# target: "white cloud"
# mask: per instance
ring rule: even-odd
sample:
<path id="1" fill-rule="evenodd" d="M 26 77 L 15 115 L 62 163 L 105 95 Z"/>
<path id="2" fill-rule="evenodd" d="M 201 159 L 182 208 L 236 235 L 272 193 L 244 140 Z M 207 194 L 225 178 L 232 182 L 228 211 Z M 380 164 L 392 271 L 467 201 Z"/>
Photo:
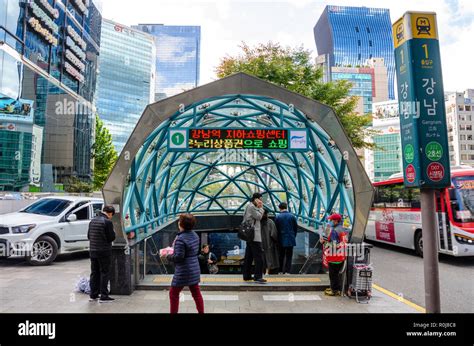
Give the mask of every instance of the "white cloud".
<path id="1" fill-rule="evenodd" d="M 191 60 L 195 58 L 196 54 L 196 50 L 185 50 L 187 47 L 196 45 L 192 42 L 189 42 L 189 39 L 183 37 L 179 37 L 168 35 L 162 34 L 157 36 L 161 46 L 166 47 L 166 49 L 161 49 L 157 50 L 157 59 L 161 62 L 173 63 L 177 64 L 180 63 L 184 63 Z"/>
<path id="2" fill-rule="evenodd" d="M 461 90 L 469 87 L 474 89 L 474 69 L 471 65 L 471 58 L 474 54 L 474 46 L 472 40 L 474 36 L 474 8 L 472 0 L 420 0 L 414 1 L 344 0 L 330 1 L 314 0 L 262 0 L 258 1 L 244 0 L 173 0 L 136 0 L 132 2 L 125 0 L 104 0 L 104 17 L 129 25 L 140 23 L 162 23 L 170 25 L 201 25 L 201 85 L 215 79 L 215 69 L 221 58 L 228 54 L 233 55 L 239 52 L 238 45 L 243 41 L 252 44 L 271 40 L 280 42 L 284 45 L 298 46 L 303 44 L 305 48 L 316 52 L 313 34 L 313 28 L 326 4 L 374 7 L 390 8 L 392 23 L 408 10 L 437 12 L 438 18 L 445 90 Z"/>

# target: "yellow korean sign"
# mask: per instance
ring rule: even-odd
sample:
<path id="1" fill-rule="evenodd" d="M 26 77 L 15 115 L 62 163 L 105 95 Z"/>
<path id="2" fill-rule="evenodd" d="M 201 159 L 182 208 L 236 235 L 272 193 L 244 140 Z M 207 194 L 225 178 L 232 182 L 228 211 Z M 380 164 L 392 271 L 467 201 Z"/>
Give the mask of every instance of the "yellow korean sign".
<path id="1" fill-rule="evenodd" d="M 398 21 L 394 23 L 392 27 L 393 35 L 393 40 L 395 48 L 397 48 L 405 42 L 406 42 L 407 38 L 405 24 L 404 17 L 403 17 L 398 20 Z"/>
<path id="2" fill-rule="evenodd" d="M 436 23 L 436 15 L 432 13 L 409 13 L 411 18 L 411 28 L 412 38 L 438 39 Z"/>
<path id="3" fill-rule="evenodd" d="M 419 38 L 430 39 L 438 39 L 438 36 L 436 22 L 436 14 L 432 13 L 406 12 L 403 17 L 402 17 L 392 25 L 394 46 L 397 48 L 405 42 L 414 38 L 421 39 Z"/>

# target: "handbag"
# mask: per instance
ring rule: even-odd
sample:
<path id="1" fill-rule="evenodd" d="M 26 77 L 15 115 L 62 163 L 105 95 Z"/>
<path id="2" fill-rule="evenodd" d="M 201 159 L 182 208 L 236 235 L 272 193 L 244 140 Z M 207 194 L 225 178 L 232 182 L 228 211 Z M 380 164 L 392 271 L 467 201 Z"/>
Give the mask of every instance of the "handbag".
<path id="1" fill-rule="evenodd" d="M 241 240 L 249 242 L 254 240 L 255 232 L 255 223 L 254 221 L 253 225 L 251 220 L 246 220 L 248 221 L 243 221 L 239 227 L 238 232 L 238 236 Z"/>
<path id="2" fill-rule="evenodd" d="M 219 269 L 217 265 L 215 264 L 209 264 L 208 266 L 209 272 L 210 274 L 214 274 L 213 275 L 218 273 L 219 271 Z"/>

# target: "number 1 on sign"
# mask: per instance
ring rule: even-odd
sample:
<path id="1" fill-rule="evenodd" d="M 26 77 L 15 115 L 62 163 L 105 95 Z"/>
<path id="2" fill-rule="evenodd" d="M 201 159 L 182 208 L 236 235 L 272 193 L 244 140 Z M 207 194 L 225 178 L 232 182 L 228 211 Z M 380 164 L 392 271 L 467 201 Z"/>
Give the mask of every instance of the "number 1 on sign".
<path id="1" fill-rule="evenodd" d="M 428 47 L 427 44 L 423 44 L 422 46 L 424 50 L 425 54 L 425 58 L 428 59 L 429 59 Z"/>

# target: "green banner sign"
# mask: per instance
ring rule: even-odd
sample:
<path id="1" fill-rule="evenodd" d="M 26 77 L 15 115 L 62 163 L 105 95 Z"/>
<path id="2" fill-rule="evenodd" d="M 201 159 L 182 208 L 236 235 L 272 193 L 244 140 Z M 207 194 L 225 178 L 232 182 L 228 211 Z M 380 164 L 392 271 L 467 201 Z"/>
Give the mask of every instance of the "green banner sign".
<path id="1" fill-rule="evenodd" d="M 400 112 L 400 123 L 403 152 L 403 163 L 405 186 L 410 187 L 433 188 L 443 188 L 451 185 L 450 176 L 450 167 L 444 94 L 439 45 L 437 33 L 436 13 L 431 13 L 408 12 L 393 25 L 393 36 L 395 47 L 395 54 Z"/>
<path id="2" fill-rule="evenodd" d="M 170 128 L 168 135 L 168 150 L 173 151 L 213 151 L 225 149 L 232 150 L 237 150 L 241 149 L 246 150 L 275 151 L 309 151 L 309 139 L 307 129 L 261 128 L 263 129 L 245 128 Z"/>

